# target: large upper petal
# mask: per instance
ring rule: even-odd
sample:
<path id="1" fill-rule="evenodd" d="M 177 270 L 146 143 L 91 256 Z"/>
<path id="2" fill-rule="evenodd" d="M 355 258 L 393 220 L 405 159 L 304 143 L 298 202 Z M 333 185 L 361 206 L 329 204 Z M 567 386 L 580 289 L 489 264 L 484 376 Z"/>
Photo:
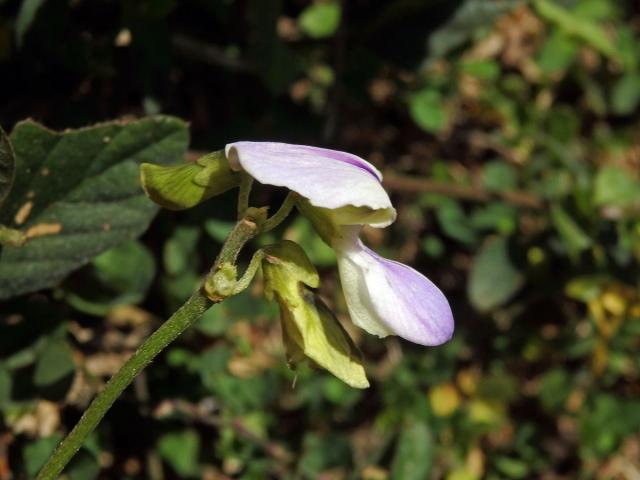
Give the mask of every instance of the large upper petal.
<path id="1" fill-rule="evenodd" d="M 397 335 L 414 343 L 430 346 L 442 344 L 451 338 L 454 328 L 453 315 L 448 302 L 443 293 L 426 277 L 409 266 L 383 258 L 362 244 L 357 235 L 345 235 L 345 240 L 336 246 L 341 282 L 351 318 L 355 324 L 372 334 L 382 337 L 389 335 Z"/>
<path id="2" fill-rule="evenodd" d="M 395 219 L 395 211 L 388 196 L 381 183 L 382 176 L 376 168 L 361 158 L 349 153 L 308 146 L 269 142 L 250 142 L 242 141 L 226 145 L 225 149 L 231 168 L 245 171 L 260 183 L 288 188 L 306 198 L 313 206 L 335 210 L 351 207 L 361 207 L 380 212 L 383 218 L 371 224 L 380 227 L 388 225 Z M 357 218 L 353 219 L 354 224 L 371 223 L 364 220 L 359 222 Z"/>

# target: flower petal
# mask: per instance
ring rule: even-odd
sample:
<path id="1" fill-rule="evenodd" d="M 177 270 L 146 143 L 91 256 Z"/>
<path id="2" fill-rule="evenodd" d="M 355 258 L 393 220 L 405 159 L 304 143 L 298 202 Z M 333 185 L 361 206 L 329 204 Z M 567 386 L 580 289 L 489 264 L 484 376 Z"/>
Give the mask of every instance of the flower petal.
<path id="1" fill-rule="evenodd" d="M 409 266 L 383 258 L 365 246 L 357 237 L 351 236 L 351 240 L 337 246 L 338 264 L 344 293 L 351 317 L 355 324 L 372 334 L 382 337 L 395 334 L 414 343 L 430 346 L 442 344 L 450 339 L 453 333 L 454 325 L 453 317 L 448 301 L 440 290 L 427 278 Z"/>
<path id="2" fill-rule="evenodd" d="M 374 226 L 383 227 L 395 220 L 395 211 L 386 192 L 381 184 L 381 174 L 377 169 L 363 159 L 348 153 L 308 146 L 269 142 L 243 142 L 228 144 L 225 148 L 226 154 L 232 168 L 245 171 L 260 183 L 285 187 L 308 199 L 311 205 L 334 210 L 349 206 L 385 211 L 384 221 L 377 221 Z M 360 224 L 367 223 L 363 220 Z"/>

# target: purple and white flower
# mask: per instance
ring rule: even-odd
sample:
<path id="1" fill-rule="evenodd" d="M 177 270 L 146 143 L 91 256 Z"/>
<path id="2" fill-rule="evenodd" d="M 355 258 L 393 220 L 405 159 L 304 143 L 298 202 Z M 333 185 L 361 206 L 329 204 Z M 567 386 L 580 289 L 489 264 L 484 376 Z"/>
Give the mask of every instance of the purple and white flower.
<path id="1" fill-rule="evenodd" d="M 397 335 L 420 345 L 437 345 L 448 341 L 452 336 L 454 325 L 451 309 L 443 293 L 427 278 L 410 267 L 381 257 L 363 245 L 358 236 L 363 225 L 380 228 L 388 226 L 395 220 L 396 214 L 388 195 L 381 184 L 382 176 L 374 166 L 359 157 L 348 153 L 308 146 L 266 142 L 236 142 L 226 146 L 225 151 L 231 168 L 244 171 L 260 183 L 287 188 L 304 198 L 300 209 L 310 217 L 323 237 L 336 251 L 341 280 L 350 315 L 354 323 L 368 332 L 378 336 Z M 330 224 L 332 228 L 325 228 L 319 224 Z"/>

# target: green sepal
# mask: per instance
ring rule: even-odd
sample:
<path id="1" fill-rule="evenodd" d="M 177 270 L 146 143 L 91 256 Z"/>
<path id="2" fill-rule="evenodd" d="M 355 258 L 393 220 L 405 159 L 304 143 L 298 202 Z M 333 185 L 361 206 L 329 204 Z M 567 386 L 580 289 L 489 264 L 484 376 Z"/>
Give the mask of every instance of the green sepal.
<path id="1" fill-rule="evenodd" d="M 330 310 L 309 287 L 316 287 L 320 284 L 317 272 L 300 246 L 290 241 L 284 241 L 278 244 L 266 247 L 262 266 L 265 280 L 265 293 L 271 298 L 275 298 L 279 303 L 283 327 L 283 339 L 289 364 L 293 369 L 299 363 L 309 360 L 314 365 L 324 368 L 341 380 L 355 388 L 367 388 L 369 384 L 363 367 L 362 355 L 340 323 Z"/>
<path id="2" fill-rule="evenodd" d="M 141 183 L 147 196 L 162 207 L 172 210 L 180 210 L 192 207 L 212 197 L 220 194 L 238 185 L 240 180 L 239 174 L 231 170 L 223 151 L 219 151 L 201 157 L 196 162 L 180 165 L 166 166 L 144 163 L 140 166 Z"/>
<path id="3" fill-rule="evenodd" d="M 352 225 L 362 225 L 382 223 L 386 222 L 389 218 L 389 211 L 386 209 L 380 209 L 376 210 L 366 207 L 358 207 L 350 205 L 335 209 L 322 208 L 311 205 L 307 199 L 301 197 L 296 201 L 296 206 L 300 212 L 310 220 L 314 228 L 319 235 L 328 245 L 332 246 L 335 241 L 343 236 L 341 226 Z"/>

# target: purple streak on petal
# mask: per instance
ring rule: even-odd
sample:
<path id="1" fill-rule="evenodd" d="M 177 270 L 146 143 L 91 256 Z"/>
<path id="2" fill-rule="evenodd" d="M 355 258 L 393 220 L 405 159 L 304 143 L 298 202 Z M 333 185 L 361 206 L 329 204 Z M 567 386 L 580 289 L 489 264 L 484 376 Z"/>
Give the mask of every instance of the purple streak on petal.
<path id="1" fill-rule="evenodd" d="M 399 332 L 404 338 L 417 343 L 431 345 L 443 343 L 451 339 L 454 329 L 453 315 L 449 304 L 446 298 L 439 288 L 423 275 L 409 266 L 382 257 L 370 249 L 363 245 L 364 251 L 374 259 L 385 269 L 388 281 L 399 301 L 411 314 L 424 330 L 422 335 L 417 328 L 415 334 L 410 337 Z M 393 318 L 383 318 L 388 327 L 395 331 Z M 428 339 L 425 343 L 424 339 Z"/>
<path id="2" fill-rule="evenodd" d="M 310 146 L 277 142 L 262 142 L 240 141 L 228 145 L 246 149 L 248 149 L 263 153 L 268 153 L 272 155 L 280 155 L 294 158 L 300 156 L 320 161 L 325 159 L 334 160 L 351 165 L 367 172 L 375 177 L 378 181 L 382 181 L 382 176 L 375 167 L 359 157 L 355 155 L 345 152 L 323 148 Z M 320 162 L 319 166 L 323 166 Z"/>
<path id="3" fill-rule="evenodd" d="M 303 150 L 309 151 L 312 154 L 332 159 L 352 165 L 366 171 L 374 176 L 378 181 L 382 180 L 380 173 L 369 163 L 357 156 L 346 152 L 345 152 L 317 147 L 298 145 L 297 147 Z"/>
<path id="4" fill-rule="evenodd" d="M 387 217 L 375 222 L 362 221 L 377 227 L 383 227 L 391 223 L 395 218 L 395 213 L 388 195 L 381 184 L 380 177 L 375 168 L 359 158 L 345 153 L 298 145 L 268 142 L 251 142 L 244 141 L 225 145 L 225 151 L 231 167 L 235 170 L 243 170 L 262 184 L 285 187 L 299 194 L 316 207 L 337 209 L 348 206 L 363 207 L 373 210 L 380 210 L 382 215 Z"/>

